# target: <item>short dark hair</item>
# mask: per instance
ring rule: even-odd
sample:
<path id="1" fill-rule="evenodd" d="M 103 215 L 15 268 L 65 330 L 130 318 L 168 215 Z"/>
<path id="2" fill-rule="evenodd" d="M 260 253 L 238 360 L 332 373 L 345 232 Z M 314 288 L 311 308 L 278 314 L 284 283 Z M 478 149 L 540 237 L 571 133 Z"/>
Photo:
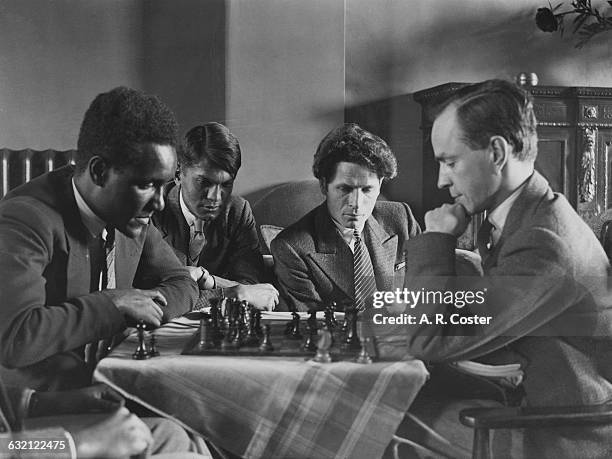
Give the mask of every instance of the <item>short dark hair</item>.
<path id="1" fill-rule="evenodd" d="M 456 108 L 456 114 L 458 122 L 464 134 L 464 141 L 473 148 L 482 149 L 487 147 L 492 136 L 500 136 L 506 139 L 514 148 L 514 156 L 521 161 L 535 161 L 537 154 L 537 123 L 533 108 L 533 101 L 530 94 L 513 83 L 505 80 L 494 79 L 463 87 L 447 100 L 442 108 L 446 108 L 452 105 Z"/>
<path id="2" fill-rule="evenodd" d="M 124 87 L 118 87 L 108 92 L 100 94 L 94 99 L 86 112 L 80 129 L 77 147 L 76 163 L 77 171 L 83 172 L 92 156 L 104 157 L 114 167 L 120 169 L 127 166 L 138 166 L 142 160 L 139 145 L 149 143 L 176 147 L 178 140 L 178 124 L 172 111 L 154 95 L 148 95 L 136 90 Z"/>
<path id="3" fill-rule="evenodd" d="M 320 143 L 314 156 L 313 169 L 314 176 L 321 181 L 329 182 L 335 174 L 337 164 L 341 162 L 355 163 L 365 167 L 377 174 L 378 178 L 391 179 L 397 175 L 397 160 L 387 143 L 379 137 L 365 130 L 355 123 L 347 123 L 334 129 L 327 134 Z"/>
<path id="4" fill-rule="evenodd" d="M 241 149 L 237 138 L 231 133 L 227 127 L 222 124 L 214 122 L 210 122 L 203 125 L 196 126 L 187 132 L 183 143 L 179 149 L 178 157 L 179 167 L 189 167 L 200 162 L 204 158 L 212 165 L 229 173 L 234 179 L 241 165 Z"/>

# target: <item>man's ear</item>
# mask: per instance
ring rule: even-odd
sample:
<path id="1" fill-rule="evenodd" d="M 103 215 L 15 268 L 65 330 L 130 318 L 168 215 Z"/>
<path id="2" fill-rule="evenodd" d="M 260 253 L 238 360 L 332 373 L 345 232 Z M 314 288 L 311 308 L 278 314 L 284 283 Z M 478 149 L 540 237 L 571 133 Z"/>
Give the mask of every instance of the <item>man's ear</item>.
<path id="1" fill-rule="evenodd" d="M 327 182 L 325 178 L 320 178 L 319 181 L 320 189 L 323 195 L 327 196 Z"/>
<path id="2" fill-rule="evenodd" d="M 107 180 L 110 167 L 107 160 L 99 156 L 93 156 L 88 163 L 88 171 L 93 182 L 95 184 L 98 186 L 104 186 Z"/>
<path id="3" fill-rule="evenodd" d="M 490 145 L 493 163 L 494 163 L 498 172 L 501 172 L 508 160 L 508 158 L 511 153 L 511 146 L 504 137 L 500 136 L 493 136 L 490 140 Z"/>

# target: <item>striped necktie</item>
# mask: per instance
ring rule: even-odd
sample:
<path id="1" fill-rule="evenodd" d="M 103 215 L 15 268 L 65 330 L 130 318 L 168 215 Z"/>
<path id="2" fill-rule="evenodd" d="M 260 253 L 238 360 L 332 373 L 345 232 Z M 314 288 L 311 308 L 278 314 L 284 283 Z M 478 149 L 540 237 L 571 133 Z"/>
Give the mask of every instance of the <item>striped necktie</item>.
<path id="1" fill-rule="evenodd" d="M 115 228 L 109 227 L 103 230 L 101 236 L 97 239 L 100 243 L 101 252 L 105 261 L 102 263 L 99 284 L 99 290 L 116 289 L 115 260 Z M 92 372 L 96 364 L 109 353 L 113 346 L 114 337 L 109 337 L 87 344 L 84 352 L 86 361 L 90 367 Z"/>
<path id="2" fill-rule="evenodd" d="M 206 239 L 203 230 L 203 223 L 201 219 L 196 219 L 190 226 L 189 256 L 190 261 L 192 265 L 197 266 L 200 255 L 206 243 Z"/>
<path id="3" fill-rule="evenodd" d="M 354 278 L 355 304 L 358 311 L 363 311 L 365 308 L 365 302 L 376 290 L 376 283 L 372 263 L 367 248 L 364 243 L 358 230 L 356 228 L 353 233 L 355 245 L 353 254 L 354 266 Z"/>

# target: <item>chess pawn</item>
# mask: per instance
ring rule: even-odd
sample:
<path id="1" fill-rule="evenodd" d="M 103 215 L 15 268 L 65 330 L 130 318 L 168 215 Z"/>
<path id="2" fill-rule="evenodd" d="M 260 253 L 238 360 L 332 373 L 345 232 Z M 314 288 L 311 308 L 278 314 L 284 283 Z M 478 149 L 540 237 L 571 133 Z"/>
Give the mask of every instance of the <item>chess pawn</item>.
<path id="1" fill-rule="evenodd" d="M 150 358 L 150 354 L 147 348 L 144 337 L 144 331 L 146 327 L 143 321 L 139 321 L 136 327 L 138 336 L 139 343 L 137 348 L 133 354 L 131 358 L 138 360 L 142 360 Z"/>
<path id="2" fill-rule="evenodd" d="M 317 349 L 315 357 L 312 360 L 319 363 L 331 363 L 332 361 L 329 351 L 329 349 L 331 346 L 331 333 L 327 327 L 323 327 L 319 332 L 319 339 L 317 343 Z"/>
<path id="3" fill-rule="evenodd" d="M 259 338 L 263 338 L 264 334 L 263 328 L 261 324 L 261 310 L 257 309 L 254 310 L 255 320 L 255 325 L 254 325 L 256 333 Z"/>
<path id="4" fill-rule="evenodd" d="M 264 336 L 262 341 L 258 349 L 262 352 L 269 352 L 273 351 L 274 348 L 271 342 L 270 336 L 271 330 L 271 328 L 269 324 L 265 324 L 264 327 Z"/>
<path id="5" fill-rule="evenodd" d="M 155 334 L 151 333 L 150 336 L 150 350 L 149 352 L 151 357 L 156 357 L 160 355 L 160 354 L 156 347 L 156 338 Z"/>
<path id="6" fill-rule="evenodd" d="M 345 319 L 348 323 L 344 345 L 349 349 L 359 349 L 361 345 L 359 339 L 357 331 L 357 309 L 353 306 L 345 308 Z"/>

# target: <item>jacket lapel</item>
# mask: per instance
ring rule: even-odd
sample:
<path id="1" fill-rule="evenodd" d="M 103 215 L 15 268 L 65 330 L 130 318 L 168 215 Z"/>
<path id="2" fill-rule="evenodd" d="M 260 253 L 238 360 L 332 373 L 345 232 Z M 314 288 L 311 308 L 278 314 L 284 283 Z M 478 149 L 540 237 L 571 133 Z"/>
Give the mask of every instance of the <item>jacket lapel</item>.
<path id="1" fill-rule="evenodd" d="M 497 244 L 483 263 L 483 270 L 486 271 L 493 266 L 497 265 L 497 261 L 498 255 L 505 241 L 515 232 L 524 226 L 524 222 L 530 219 L 534 206 L 544 197 L 553 198 L 553 192 L 546 180 L 539 172 L 535 171 L 527 180 L 523 189 L 512 206 L 508 214 L 502 234 Z"/>
<path id="2" fill-rule="evenodd" d="M 366 244 L 368 248 L 372 262 L 378 291 L 391 291 L 393 288 L 394 272 L 394 266 L 396 258 L 398 239 L 397 235 L 389 235 L 373 216 L 369 216 L 364 229 Z"/>
<path id="3" fill-rule="evenodd" d="M 176 185 L 171 188 L 167 195 L 167 211 L 163 213 L 162 225 L 160 229 L 163 239 L 167 240 L 172 247 L 179 247 L 183 253 L 189 254 L 189 228 L 181 210 L 179 193 L 180 187 Z"/>
<path id="4" fill-rule="evenodd" d="M 314 236 L 315 250 L 310 256 L 323 272 L 350 298 L 354 298 L 353 265 L 353 256 L 351 251 L 338 232 L 327 210 L 326 203 L 322 203 L 318 208 L 315 217 L 315 232 Z"/>

